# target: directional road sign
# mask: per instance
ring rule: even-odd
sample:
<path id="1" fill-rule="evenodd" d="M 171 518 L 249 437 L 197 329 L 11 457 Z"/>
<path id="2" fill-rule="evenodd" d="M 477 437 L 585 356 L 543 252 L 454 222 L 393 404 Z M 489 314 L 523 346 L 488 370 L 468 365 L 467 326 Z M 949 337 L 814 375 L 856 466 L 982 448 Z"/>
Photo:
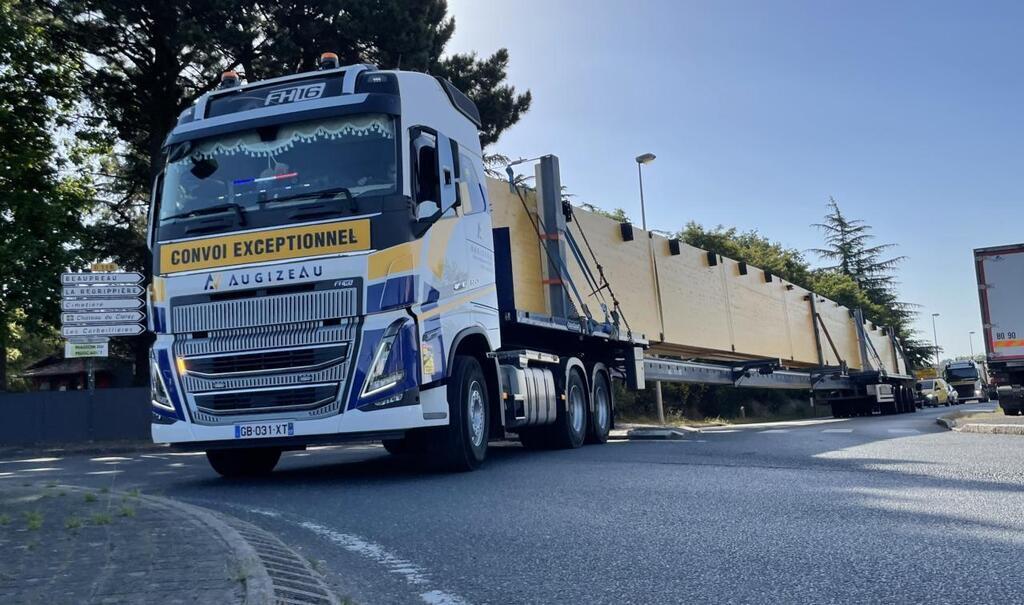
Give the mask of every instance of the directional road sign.
<path id="1" fill-rule="evenodd" d="M 61 301 L 61 307 L 63 311 L 108 311 L 106 310 L 138 309 L 143 306 L 143 301 L 136 298 L 98 298 L 96 299 L 87 299 L 71 300 L 65 299 Z"/>
<path id="2" fill-rule="evenodd" d="M 143 275 L 137 272 L 120 272 L 116 273 L 64 273 L 60 276 L 62 285 L 112 284 L 138 284 L 142 282 Z"/>
<path id="3" fill-rule="evenodd" d="M 66 298 L 79 297 L 111 297 L 138 296 L 142 295 L 144 291 L 142 287 L 137 285 L 101 285 L 97 286 L 64 286 L 62 289 L 62 296 Z"/>
<path id="4" fill-rule="evenodd" d="M 61 313 L 61 321 L 63 325 L 74 324 L 124 323 L 127 322 L 138 322 L 142 320 L 145 315 L 140 311 L 118 311 L 114 312 L 93 312 Z"/>
<path id="5" fill-rule="evenodd" d="M 97 325 L 71 326 L 62 326 L 61 331 L 62 336 L 66 337 L 85 336 L 133 336 L 141 334 L 145 329 L 139 324 L 99 324 Z"/>
<path id="6" fill-rule="evenodd" d="M 83 344 L 100 344 L 109 342 L 110 338 L 106 336 L 72 336 L 65 339 L 69 342 Z"/>
<path id="7" fill-rule="evenodd" d="M 65 343 L 65 358 L 98 357 L 108 357 L 109 348 L 107 339 L 100 343 L 81 343 L 71 342 Z"/>

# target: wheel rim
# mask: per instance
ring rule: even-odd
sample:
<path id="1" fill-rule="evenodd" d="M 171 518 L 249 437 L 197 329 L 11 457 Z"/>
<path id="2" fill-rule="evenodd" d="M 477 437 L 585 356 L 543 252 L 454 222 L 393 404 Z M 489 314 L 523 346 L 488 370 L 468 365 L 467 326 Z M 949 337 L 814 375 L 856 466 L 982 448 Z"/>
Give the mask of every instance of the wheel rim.
<path id="1" fill-rule="evenodd" d="M 603 433 L 607 427 L 609 422 L 609 404 L 607 391 L 603 385 L 598 386 L 595 395 L 595 423 L 598 430 Z"/>
<path id="2" fill-rule="evenodd" d="M 486 413 L 482 387 L 478 381 L 473 381 L 469 388 L 468 403 L 470 435 L 473 446 L 478 448 L 482 445 L 485 431 Z"/>
<path id="3" fill-rule="evenodd" d="M 570 389 L 568 410 L 570 418 L 571 428 L 577 434 L 582 433 L 585 414 L 583 393 L 578 384 L 573 384 Z"/>

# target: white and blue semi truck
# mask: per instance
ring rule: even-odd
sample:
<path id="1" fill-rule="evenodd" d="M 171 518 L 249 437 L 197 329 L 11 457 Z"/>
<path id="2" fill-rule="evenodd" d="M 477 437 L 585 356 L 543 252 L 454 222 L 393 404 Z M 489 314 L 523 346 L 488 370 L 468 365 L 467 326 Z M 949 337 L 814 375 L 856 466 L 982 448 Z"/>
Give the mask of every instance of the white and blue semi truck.
<path id="1" fill-rule="evenodd" d="M 350 440 L 380 440 L 388 450 L 456 470 L 474 469 L 484 461 L 490 440 L 516 437 L 529 447 L 573 447 L 606 441 L 613 423 L 612 379 L 621 379 L 636 390 L 648 379 L 805 389 L 842 416 L 914 410 L 910 378 L 896 338 L 840 306 L 756 270 L 726 259 L 572 208 L 561 199 L 557 157 L 536 160 L 537 187 L 529 190 L 486 178 L 479 139 L 480 115 L 470 99 L 443 79 L 420 73 L 380 70 L 368 65 L 341 66 L 327 53 L 316 70 L 247 84 L 228 71 L 219 86 L 183 112 L 164 145 L 164 165 L 154 185 L 148 235 L 154 276 L 149 288 L 150 329 L 157 335 L 152 350 L 152 437 L 156 441 L 205 451 L 213 468 L 224 476 L 270 473 L 283 451 Z M 701 296 L 688 296 L 681 288 L 698 289 Z"/>

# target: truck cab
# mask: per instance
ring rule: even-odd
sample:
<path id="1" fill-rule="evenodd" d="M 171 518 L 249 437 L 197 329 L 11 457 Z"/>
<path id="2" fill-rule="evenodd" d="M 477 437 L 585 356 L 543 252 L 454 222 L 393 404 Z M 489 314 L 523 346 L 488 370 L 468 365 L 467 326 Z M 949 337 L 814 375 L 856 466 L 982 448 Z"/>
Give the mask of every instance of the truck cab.
<path id="1" fill-rule="evenodd" d="M 348 435 L 381 439 L 398 447 L 409 432 L 437 430 L 438 455 L 455 467 L 472 468 L 482 461 L 497 399 L 495 365 L 485 354 L 501 347 L 490 219 L 479 138 L 480 116 L 471 100 L 446 81 L 421 73 L 379 70 L 369 65 L 339 66 L 336 57 L 325 53 L 318 70 L 246 84 L 227 71 L 221 85 L 184 111 L 163 145 L 164 165 L 153 187 L 148 237 L 153 256 L 153 281 L 149 290 L 150 328 L 157 335 L 152 350 L 152 434 L 155 441 L 204 449 L 216 471 L 226 475 L 269 472 L 283 451 Z M 448 399 L 452 390 L 465 406 L 452 412 Z"/>
<path id="2" fill-rule="evenodd" d="M 987 382 L 984 377 L 984 371 L 974 360 L 961 360 L 948 363 L 943 371 L 943 376 L 947 383 L 955 389 L 960 402 L 965 402 L 971 398 L 980 402 L 987 402 L 989 398 Z"/>

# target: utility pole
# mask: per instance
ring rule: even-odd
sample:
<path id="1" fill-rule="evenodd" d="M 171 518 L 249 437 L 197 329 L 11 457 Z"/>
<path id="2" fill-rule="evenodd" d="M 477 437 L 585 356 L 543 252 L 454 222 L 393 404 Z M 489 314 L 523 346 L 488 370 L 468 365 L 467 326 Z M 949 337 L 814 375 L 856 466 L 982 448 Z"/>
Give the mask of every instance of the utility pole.
<path id="1" fill-rule="evenodd" d="M 938 371 L 940 363 L 939 354 L 939 347 L 937 339 L 937 332 L 935 320 L 936 316 L 937 317 L 941 315 L 938 313 L 932 313 L 933 331 L 933 339 L 935 362 L 936 371 Z"/>
<path id="2" fill-rule="evenodd" d="M 970 349 L 971 359 L 974 360 L 975 354 L 974 356 L 973 341 L 973 337 L 975 333 L 975 331 L 970 331 L 969 333 L 969 337 Z"/>

